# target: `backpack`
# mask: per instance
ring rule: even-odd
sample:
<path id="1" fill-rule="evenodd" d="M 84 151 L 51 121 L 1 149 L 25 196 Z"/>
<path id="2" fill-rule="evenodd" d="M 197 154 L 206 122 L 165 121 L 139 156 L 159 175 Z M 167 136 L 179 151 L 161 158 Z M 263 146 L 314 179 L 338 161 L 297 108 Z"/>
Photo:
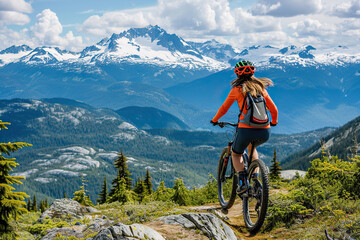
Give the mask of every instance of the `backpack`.
<path id="1" fill-rule="evenodd" d="M 269 116 L 267 110 L 265 98 L 261 95 L 257 95 L 256 97 L 251 96 L 251 94 L 247 92 L 245 96 L 243 105 L 239 115 L 239 122 L 244 123 L 252 127 L 264 127 L 268 125 L 270 121 Z M 243 114 L 244 107 L 245 107 L 245 101 L 247 104 L 247 113 Z M 240 116 L 244 114 L 244 119 L 240 120 Z"/>

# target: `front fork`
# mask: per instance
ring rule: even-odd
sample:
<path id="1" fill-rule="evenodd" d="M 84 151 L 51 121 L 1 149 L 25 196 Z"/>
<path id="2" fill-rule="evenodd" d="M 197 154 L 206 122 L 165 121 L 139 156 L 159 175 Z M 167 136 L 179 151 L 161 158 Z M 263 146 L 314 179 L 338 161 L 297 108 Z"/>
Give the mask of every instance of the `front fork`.
<path id="1" fill-rule="evenodd" d="M 231 147 L 233 143 L 232 140 L 230 143 L 229 141 L 228 147 L 224 160 L 224 162 L 221 175 L 221 181 L 225 181 L 225 175 L 229 161 L 231 153 Z M 231 171 L 230 179 L 233 175 L 233 171 Z"/>

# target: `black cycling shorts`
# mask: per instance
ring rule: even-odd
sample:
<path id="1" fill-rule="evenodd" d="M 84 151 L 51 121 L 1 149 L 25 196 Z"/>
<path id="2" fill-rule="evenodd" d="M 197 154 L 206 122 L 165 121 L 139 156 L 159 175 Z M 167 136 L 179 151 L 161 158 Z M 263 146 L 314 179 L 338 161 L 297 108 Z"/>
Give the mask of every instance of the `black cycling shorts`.
<path id="1" fill-rule="evenodd" d="M 237 128 L 237 129 L 236 133 L 234 137 L 234 141 L 232 147 L 233 152 L 237 153 L 238 154 L 242 154 L 249 144 L 253 142 L 255 147 L 256 147 L 264 143 L 269 139 L 270 135 L 270 128 Z"/>

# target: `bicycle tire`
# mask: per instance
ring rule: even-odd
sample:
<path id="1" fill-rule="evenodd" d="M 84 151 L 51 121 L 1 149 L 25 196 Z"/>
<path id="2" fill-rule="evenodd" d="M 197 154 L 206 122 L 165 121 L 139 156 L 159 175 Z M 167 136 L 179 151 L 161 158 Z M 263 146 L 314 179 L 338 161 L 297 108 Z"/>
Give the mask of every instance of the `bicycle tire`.
<path id="1" fill-rule="evenodd" d="M 226 182 L 226 177 L 222 182 L 222 177 L 221 175 L 223 170 L 224 164 L 224 160 L 228 150 L 228 148 L 224 148 L 221 154 L 219 161 L 217 176 L 218 192 L 218 199 L 222 209 L 226 210 L 232 207 L 234 203 L 236 198 L 237 178 L 234 168 L 232 166 L 231 159 L 229 159 L 229 164 L 228 162 L 227 168 L 232 168 L 230 169 L 229 169 L 231 174 L 230 177 L 232 174 L 232 183 L 230 195 L 228 201 L 224 196 L 224 189 Z M 226 168 L 225 171 L 227 170 Z"/>
<path id="2" fill-rule="evenodd" d="M 265 219 L 268 206 L 269 192 L 269 175 L 268 170 L 264 162 L 258 159 L 251 162 L 251 163 L 248 169 L 248 174 L 249 186 L 251 186 L 251 189 L 249 189 L 249 196 L 243 198 L 243 210 L 244 222 L 250 233 L 254 234 L 258 232 L 263 224 Z M 259 170 L 259 177 L 256 179 L 252 179 L 251 175 L 258 166 Z M 259 206 L 258 205 L 260 202 L 260 210 L 258 210 Z M 253 201 L 255 198 L 255 204 Z"/>

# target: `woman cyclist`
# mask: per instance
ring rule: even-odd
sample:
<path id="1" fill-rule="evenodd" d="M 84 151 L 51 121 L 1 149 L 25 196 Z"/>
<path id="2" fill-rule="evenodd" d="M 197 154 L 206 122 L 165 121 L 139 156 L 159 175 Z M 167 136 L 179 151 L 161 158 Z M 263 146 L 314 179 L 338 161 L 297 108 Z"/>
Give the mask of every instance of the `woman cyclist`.
<path id="1" fill-rule="evenodd" d="M 247 61 L 239 61 L 235 67 L 235 72 L 238 78 L 231 82 L 232 88 L 227 98 L 218 111 L 214 118 L 210 121 L 213 125 L 217 125 L 218 120 L 224 115 L 236 100 L 242 113 L 239 118 L 239 122 L 231 153 L 232 162 L 239 179 L 239 185 L 236 192 L 241 195 L 247 191 L 246 174 L 244 167 L 244 163 L 242 155 L 246 147 L 251 156 L 252 142 L 254 143 L 253 159 L 258 159 L 258 154 L 255 148 L 268 140 L 270 136 L 270 126 L 277 126 L 278 111 L 276 106 L 270 97 L 265 87 L 273 85 L 273 82 L 267 78 L 257 78 L 253 76 L 255 68 L 251 62 Z M 247 93 L 254 97 L 256 97 L 261 94 L 266 101 L 266 106 L 269 110 L 271 114 L 271 122 L 265 126 L 261 127 L 253 127 L 243 122 L 244 117 L 248 110 L 247 108 L 246 97 L 245 97 Z M 256 173 L 251 177 L 256 177 L 257 173 Z"/>

